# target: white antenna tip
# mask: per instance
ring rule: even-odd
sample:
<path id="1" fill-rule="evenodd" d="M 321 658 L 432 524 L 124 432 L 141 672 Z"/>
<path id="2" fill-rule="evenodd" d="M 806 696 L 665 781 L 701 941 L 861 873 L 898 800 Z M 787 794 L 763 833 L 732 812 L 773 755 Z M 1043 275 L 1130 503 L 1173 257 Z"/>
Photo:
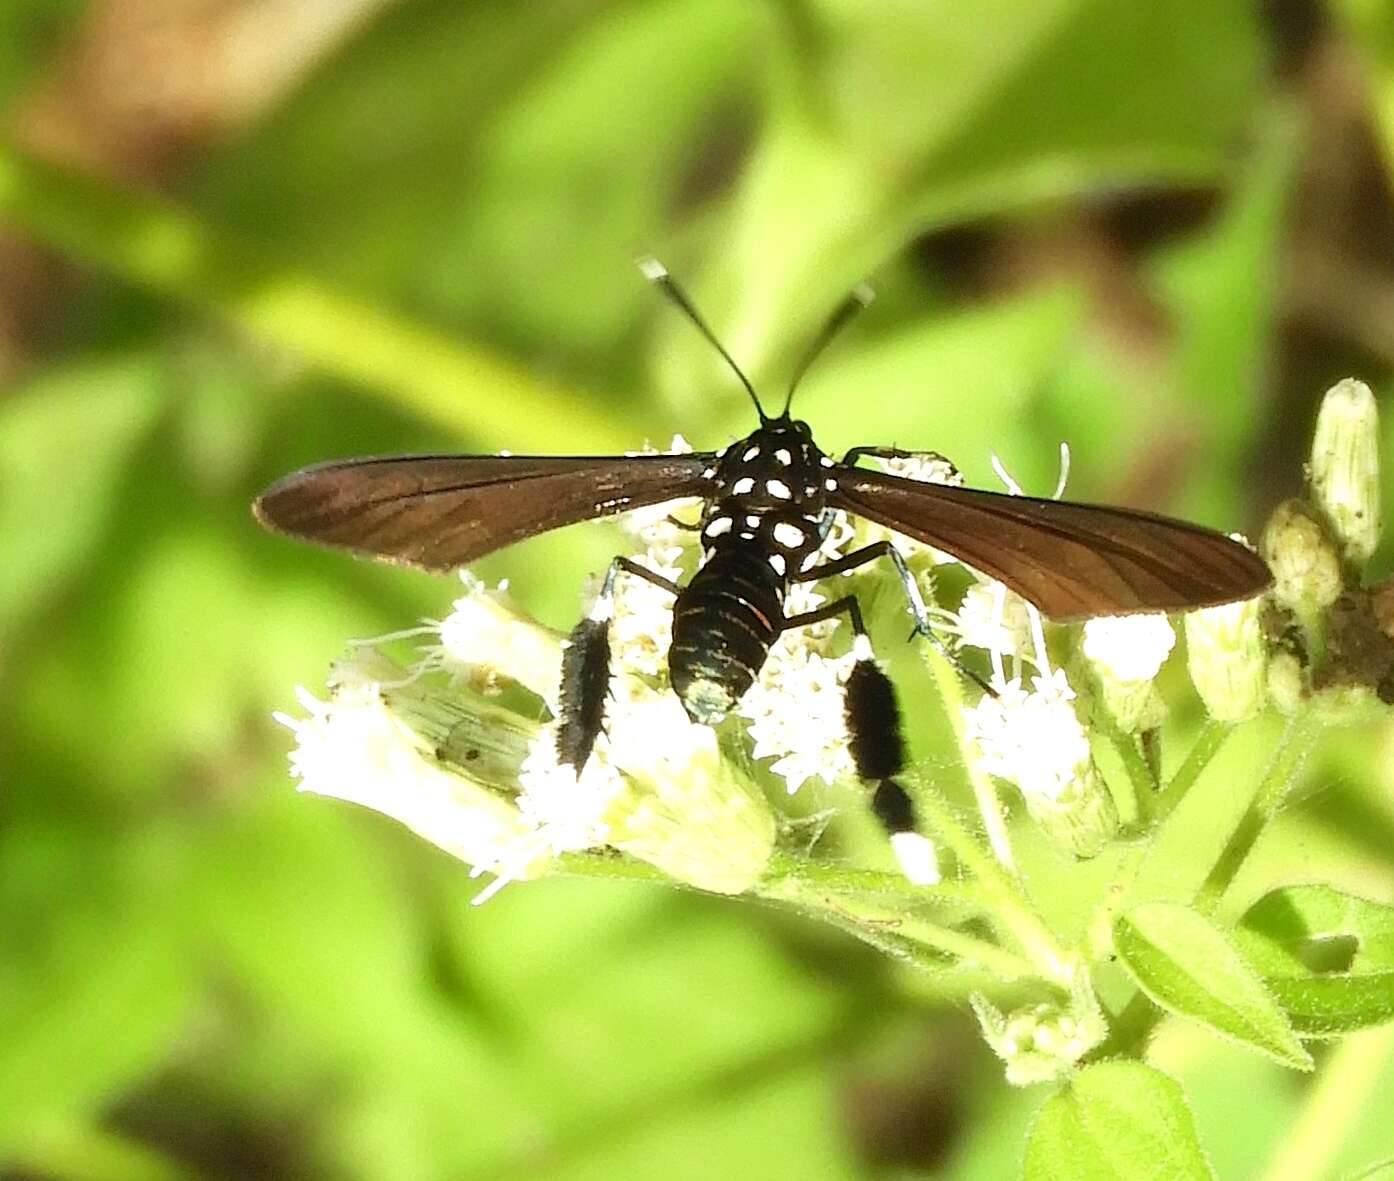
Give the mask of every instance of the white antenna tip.
<path id="1" fill-rule="evenodd" d="M 637 260 L 637 264 L 643 276 L 651 282 L 657 282 L 668 278 L 669 272 L 662 262 L 652 256 L 642 256 Z"/>

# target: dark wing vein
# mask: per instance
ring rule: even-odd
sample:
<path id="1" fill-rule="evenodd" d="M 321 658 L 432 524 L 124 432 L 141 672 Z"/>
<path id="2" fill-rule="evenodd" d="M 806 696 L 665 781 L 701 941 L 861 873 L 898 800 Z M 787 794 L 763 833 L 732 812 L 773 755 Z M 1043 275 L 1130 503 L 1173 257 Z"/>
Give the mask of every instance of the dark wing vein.
<path id="1" fill-rule="evenodd" d="M 302 469 L 273 484 L 254 504 L 255 515 L 268 527 L 298 538 L 435 571 L 448 571 L 514 542 L 557 527 L 678 498 L 702 496 L 709 486 L 701 474 L 715 461 L 710 453 L 585 457 L 415 455 L 336 461 Z"/>
<path id="2" fill-rule="evenodd" d="M 947 552 L 1013 589 L 1051 618 L 1063 620 L 1148 611 L 1176 611 L 1227 602 L 1258 594 L 1272 579 L 1264 562 L 1246 547 L 1214 531 L 1185 522 L 1135 510 L 1015 496 L 914 481 L 866 469 L 839 467 L 835 472 L 837 487 L 829 496 L 833 505 Z"/>

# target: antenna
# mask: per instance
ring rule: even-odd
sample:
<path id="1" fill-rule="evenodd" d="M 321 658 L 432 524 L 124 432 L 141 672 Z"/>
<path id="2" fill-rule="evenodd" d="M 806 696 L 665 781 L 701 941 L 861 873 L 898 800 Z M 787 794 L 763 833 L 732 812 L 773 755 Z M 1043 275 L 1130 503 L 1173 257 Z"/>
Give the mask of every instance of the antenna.
<path id="1" fill-rule="evenodd" d="M 662 289 L 664 293 L 686 316 L 719 353 L 738 378 L 753 402 L 763 426 L 769 420 L 751 383 L 703 319 L 685 292 L 670 275 L 666 267 L 656 258 L 647 256 L 638 259 L 638 265 L 644 277 Z"/>
<path id="2" fill-rule="evenodd" d="M 789 386 L 781 413 L 781 417 L 787 416 L 796 389 L 814 362 L 845 325 L 860 311 L 871 303 L 875 297 L 874 290 L 865 283 L 859 283 L 832 313 L 812 340 L 795 370 Z"/>

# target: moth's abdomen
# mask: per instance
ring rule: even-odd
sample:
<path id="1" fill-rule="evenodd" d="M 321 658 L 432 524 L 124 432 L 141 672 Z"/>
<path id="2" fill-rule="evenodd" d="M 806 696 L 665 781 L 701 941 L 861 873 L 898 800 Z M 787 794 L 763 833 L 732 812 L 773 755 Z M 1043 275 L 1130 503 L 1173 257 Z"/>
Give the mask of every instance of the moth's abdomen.
<path id="1" fill-rule="evenodd" d="M 770 565 L 766 551 L 758 544 L 735 539 L 717 548 L 679 596 L 675 604 L 669 664 L 671 684 L 693 721 L 705 724 L 718 723 L 752 685 L 783 625 L 782 600 L 785 581 Z"/>

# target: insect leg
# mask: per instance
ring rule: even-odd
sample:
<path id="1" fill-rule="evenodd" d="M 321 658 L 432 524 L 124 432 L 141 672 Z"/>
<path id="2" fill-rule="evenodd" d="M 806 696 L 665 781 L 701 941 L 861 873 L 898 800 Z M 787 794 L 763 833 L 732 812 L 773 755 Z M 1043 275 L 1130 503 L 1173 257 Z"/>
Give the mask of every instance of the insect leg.
<path id="1" fill-rule="evenodd" d="M 875 446 L 859 446 L 851 449 L 843 456 L 842 464 L 852 467 L 861 456 L 869 456 L 882 459 L 916 459 L 930 463 L 937 462 L 945 465 L 950 475 L 958 477 L 958 470 L 951 460 L 940 453 L 929 450 L 907 450 L 893 447 Z"/>
<path id="2" fill-rule="evenodd" d="M 905 754 L 898 704 L 892 683 L 875 662 L 856 597 L 848 595 L 815 609 L 785 619 L 783 630 L 822 621 L 846 613 L 855 633 L 853 652 L 857 656 L 845 687 L 844 712 L 853 762 L 859 776 L 875 786 L 871 802 L 873 811 L 898 849 L 916 829 L 912 800 L 895 778 L 904 768 Z"/>
<path id="3" fill-rule="evenodd" d="M 680 591 L 676 584 L 628 558 L 613 559 L 590 613 L 576 625 L 565 644 L 562 661 L 559 712 L 556 745 L 558 762 L 571 765 L 579 777 L 602 729 L 605 699 L 608 694 L 610 671 L 609 623 L 613 615 L 613 596 L 615 580 L 621 569 L 675 595 Z"/>
<path id="4" fill-rule="evenodd" d="M 912 636 L 917 634 L 930 639 L 960 672 L 990 696 L 998 696 L 990 685 L 962 664 L 931 626 L 928 614 L 918 584 L 906 565 L 903 556 L 891 541 L 880 541 L 864 546 L 841 558 L 833 560 L 809 570 L 790 575 L 791 581 L 810 581 L 849 571 L 882 557 L 889 558 L 896 570 L 914 622 Z"/>

